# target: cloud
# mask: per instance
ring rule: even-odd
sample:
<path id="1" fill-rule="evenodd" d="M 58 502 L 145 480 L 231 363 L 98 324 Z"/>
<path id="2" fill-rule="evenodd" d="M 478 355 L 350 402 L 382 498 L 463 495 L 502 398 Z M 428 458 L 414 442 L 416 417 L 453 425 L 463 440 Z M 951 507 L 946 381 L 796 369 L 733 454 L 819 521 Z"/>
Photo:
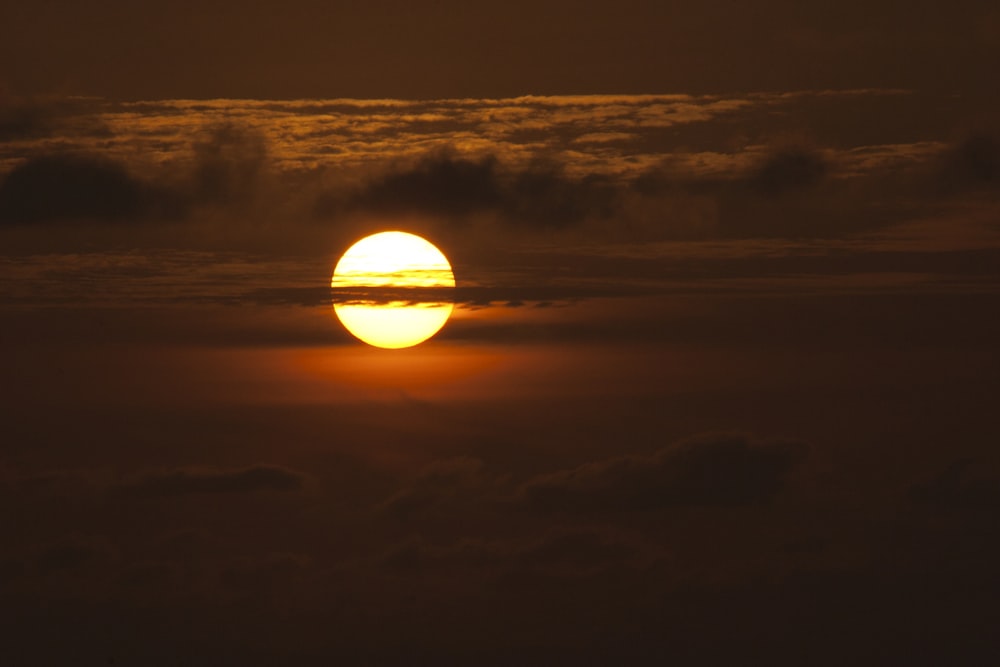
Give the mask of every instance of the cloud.
<path id="1" fill-rule="evenodd" d="M 170 496 L 211 493 L 249 493 L 261 491 L 284 492 L 303 491 L 308 477 L 303 473 L 279 466 L 259 464 L 243 468 L 227 469 L 187 468 L 148 472 L 122 484 L 119 488 L 126 493 L 143 496 Z"/>
<path id="2" fill-rule="evenodd" d="M 231 123 L 227 123 L 210 128 L 204 137 L 194 142 L 193 147 L 195 161 L 192 176 L 192 196 L 195 201 L 214 203 L 231 203 L 251 199 L 255 194 L 268 161 L 267 145 L 263 136 L 258 133 Z"/>
<path id="3" fill-rule="evenodd" d="M 484 217 L 497 221 L 503 230 L 574 230 L 605 239 L 650 239 L 775 236 L 789 235 L 797 237 L 835 236 L 896 223 L 910 210 L 898 202 L 915 197 L 917 190 L 888 191 L 868 174 L 846 173 L 833 178 L 833 164 L 824 151 L 763 145 L 716 156 L 721 166 L 703 173 L 674 154 L 662 156 L 661 165 L 629 176 L 579 170 L 569 155 L 542 157 L 520 162 L 501 159 L 499 152 L 475 157 L 440 151 L 423 156 L 415 162 L 370 177 L 351 191 L 328 190 L 317 199 L 313 210 L 319 218 L 361 213 L 441 217 L 450 221 L 453 230 L 462 230 L 472 220 Z"/>
<path id="4" fill-rule="evenodd" d="M 92 100 L 11 104 L 0 115 L 0 128 L 32 137 L 0 153 L 0 169 L 14 169 L 0 216 L 5 221 L 80 218 L 124 220 L 184 217 L 204 212 L 207 226 L 232 220 L 245 244 L 249 226 L 292 246 L 374 217 L 399 214 L 432 225 L 446 219 L 449 233 L 520 230 L 562 230 L 605 240 L 777 236 L 833 236 L 893 224 L 909 212 L 904 203 L 922 195 L 918 187 L 889 192 L 879 180 L 933 161 L 936 142 L 871 146 L 869 138 L 815 136 L 822 151 L 768 142 L 792 113 L 821 128 L 830 104 L 889 104 L 877 90 L 789 95 L 757 94 L 734 98 L 675 96 L 606 96 L 415 102 L 334 100 L 306 102 L 214 101 L 123 104 Z M 18 172 L 36 160 L 68 160 L 67 156 L 100 155 L 101 166 L 76 170 L 69 179 L 45 177 L 33 188 L 55 196 L 24 195 Z M 995 179 L 995 143 L 979 141 L 957 152 L 947 169 L 967 179 Z M 82 172 L 104 174 L 102 193 L 91 201 L 76 192 L 93 190 L 80 184 Z M 336 222 L 327 228 L 303 226 L 290 233 L 287 222 L 308 218 L 310 213 Z"/>
<path id="5" fill-rule="evenodd" d="M 767 503 L 783 488 L 788 474 L 804 457 L 807 448 L 803 443 L 778 441 L 757 441 L 740 434 L 721 433 L 700 435 L 676 442 L 648 456 L 624 456 L 587 463 L 574 468 L 538 475 L 522 481 L 488 472 L 482 460 L 464 457 L 436 462 L 420 471 L 414 479 L 376 507 L 379 512 L 402 518 L 426 517 L 445 512 L 462 512 L 474 505 L 505 513 L 525 506 L 532 509 L 575 512 L 644 510 L 686 506 L 747 506 Z"/>
<path id="6" fill-rule="evenodd" d="M 828 167 L 822 155 L 816 152 L 802 149 L 786 149 L 768 156 L 756 169 L 751 178 L 752 185 L 762 193 L 776 195 L 789 191 L 803 189 L 818 183 L 827 175 Z"/>
<path id="7" fill-rule="evenodd" d="M 576 512 L 648 510 L 679 506 L 746 506 L 767 503 L 780 491 L 790 470 L 803 458 L 806 448 L 804 444 L 791 442 L 755 442 L 740 434 L 708 434 L 677 442 L 649 456 L 623 456 L 535 477 L 522 485 L 520 494 L 524 502 L 536 509 Z"/>
<path id="8" fill-rule="evenodd" d="M 64 140 L 83 141 L 100 138 L 107 139 L 111 134 L 110 129 L 96 113 L 101 105 L 97 99 L 76 97 L 72 98 L 49 97 L 4 99 L 0 94 L 0 143 L 43 139 L 58 135 Z"/>
<path id="9" fill-rule="evenodd" d="M 949 185 L 961 187 L 980 187 L 997 183 L 1000 179 L 1000 143 L 994 137 L 987 134 L 975 134 L 958 143 L 945 153 L 942 176 Z"/>
<path id="10" fill-rule="evenodd" d="M 40 106 L 24 103 L 0 105 L 0 142 L 28 139 L 46 135 L 51 130 L 47 115 Z"/>
<path id="11" fill-rule="evenodd" d="M 350 198 L 347 207 L 379 211 L 414 211 L 443 215 L 465 215 L 499 207 L 503 197 L 498 180 L 497 161 L 493 156 L 475 159 L 440 154 L 425 157 L 407 168 L 392 171 L 374 179 Z"/>
<path id="12" fill-rule="evenodd" d="M 562 165 L 549 161 L 535 161 L 523 167 L 504 166 L 496 156 L 464 157 L 445 152 L 439 152 L 421 158 L 411 165 L 376 176 L 342 201 L 328 194 L 318 200 L 315 210 L 320 217 L 340 211 L 358 211 L 421 214 L 455 218 L 480 214 L 497 214 L 505 221 L 515 226 L 543 228 L 563 228 L 591 218 L 609 216 L 615 207 L 616 189 L 609 177 L 597 175 L 574 177 L 567 174 Z"/>
<path id="13" fill-rule="evenodd" d="M 408 517 L 431 509 L 456 498 L 479 494 L 493 482 L 483 474 L 483 464 L 481 460 L 468 457 L 460 457 L 433 463 L 421 470 L 413 481 L 380 504 L 378 510 L 397 517 Z"/>
<path id="14" fill-rule="evenodd" d="M 835 237 L 896 224 L 935 201 L 946 204 L 940 188 L 926 182 L 934 164 L 954 183 L 996 183 L 997 143 L 984 134 L 940 156 L 945 144 L 930 141 L 871 144 L 871 137 L 827 137 L 818 129 L 802 130 L 804 147 L 767 139 L 782 134 L 773 119 L 801 113 L 818 128 L 833 99 L 827 95 L 782 96 L 767 94 L 732 101 L 718 98 L 568 98 L 508 100 L 458 100 L 416 103 L 300 102 L 169 102 L 135 105 L 91 101 L 60 111 L 51 105 L 29 104 L 7 114 L 8 125 L 20 132 L 46 132 L 0 151 L 0 170 L 13 169 L 0 187 L 0 223 L 77 219 L 123 221 L 192 218 L 208 233 L 187 235 L 208 244 L 217 236 L 248 247 L 311 248 L 390 216 L 406 217 L 401 223 L 427 228 L 458 246 L 523 231 L 563 232 L 570 243 L 584 239 L 597 241 L 777 237 Z M 883 98 L 876 93 L 855 91 L 840 101 L 857 105 Z M 71 163 L 67 178 L 51 175 L 53 162 Z M 323 226 L 305 224 L 312 215 L 331 221 Z M 42 127 L 48 117 L 59 119 L 48 131 Z"/>
<path id="15" fill-rule="evenodd" d="M 131 222 L 156 219 L 178 219 L 188 217 L 196 206 L 217 205 L 235 207 L 257 200 L 264 190 L 264 178 L 268 164 L 267 145 L 262 135 L 246 128 L 229 123 L 211 127 L 191 144 L 192 161 L 178 160 L 140 177 L 125 164 L 132 159 L 113 159 L 107 151 L 83 152 L 41 152 L 17 164 L 0 184 L 0 223 L 29 223 L 66 220 L 82 220 L 106 222 Z"/>
<path id="16" fill-rule="evenodd" d="M 561 228 L 593 218 L 609 218 L 618 207 L 618 191 L 612 181 L 606 177 L 598 175 L 590 175 L 580 178 L 571 178 L 557 165 L 541 162 L 515 174 L 511 183 L 504 212 L 512 223 L 537 227 Z"/>
<path id="17" fill-rule="evenodd" d="M 53 154 L 32 158 L 15 167 L 0 185 L 0 223 L 30 223 L 57 220 L 81 219 L 119 222 L 146 217 L 177 217 L 183 208 L 180 201 L 168 191 L 154 187 L 135 177 L 121 164 L 99 157 L 64 154 Z"/>

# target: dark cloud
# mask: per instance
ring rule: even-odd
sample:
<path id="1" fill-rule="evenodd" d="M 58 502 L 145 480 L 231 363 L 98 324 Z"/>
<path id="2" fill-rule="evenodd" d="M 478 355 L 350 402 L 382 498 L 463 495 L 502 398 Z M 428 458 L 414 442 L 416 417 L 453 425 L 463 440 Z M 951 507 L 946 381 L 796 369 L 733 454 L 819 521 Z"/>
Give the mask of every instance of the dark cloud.
<path id="1" fill-rule="evenodd" d="M 32 98 L 12 98 L 4 100 L 0 93 L 0 142 L 31 140 L 58 135 L 62 138 L 106 138 L 111 136 L 111 130 L 97 115 L 102 103 L 97 99 L 48 97 Z"/>
<path id="2" fill-rule="evenodd" d="M 23 223 L 78 219 L 119 222 L 151 217 L 177 217 L 183 208 L 179 199 L 174 194 L 146 183 L 135 177 L 121 164 L 100 157 L 55 154 L 32 158 L 15 167 L 0 185 L 0 222 Z"/>
<path id="3" fill-rule="evenodd" d="M 33 138 L 46 135 L 51 130 L 48 116 L 40 106 L 26 103 L 0 105 L 0 142 Z"/>
<path id="4" fill-rule="evenodd" d="M 773 154 L 757 167 L 751 177 L 751 183 L 754 188 L 765 194 L 778 195 L 788 191 L 798 190 L 817 184 L 826 176 L 828 169 L 826 162 L 819 153 L 802 149 L 787 149 Z"/>
<path id="5" fill-rule="evenodd" d="M 213 469 L 191 468 L 148 472 L 122 485 L 120 489 L 129 494 L 147 496 L 170 496 L 205 493 L 247 493 L 261 491 L 292 492 L 304 490 L 307 479 L 306 474 L 276 465 L 255 465 L 246 468 L 226 469 Z"/>
<path id="6" fill-rule="evenodd" d="M 194 200 L 203 203 L 232 203 L 249 200 L 255 196 L 267 163 L 267 144 L 261 135 L 248 129 L 231 123 L 227 123 L 210 129 L 202 140 L 196 142 L 193 147 L 195 161 L 192 176 L 191 194 Z"/>
<path id="7" fill-rule="evenodd" d="M 822 150 L 774 145 L 756 165 L 746 168 L 741 148 L 712 154 L 706 161 L 712 169 L 692 168 L 689 155 L 670 146 L 663 146 L 663 166 L 632 178 L 593 173 L 579 175 L 571 161 L 559 162 L 540 149 L 532 162 L 512 164 L 499 153 L 476 157 L 441 150 L 412 161 L 386 161 L 372 171 L 335 175 L 336 170 L 281 169 L 282 154 L 270 155 L 264 134 L 235 122 L 206 127 L 201 136 L 173 146 L 190 146 L 192 154 L 161 167 L 155 185 L 107 159 L 47 155 L 30 159 L 10 173 L 0 205 L 0 219 L 11 221 L 76 218 L 113 220 L 185 217 L 204 208 L 226 213 L 245 230 L 254 216 L 262 223 L 310 216 L 338 219 L 406 215 L 409 224 L 430 225 L 439 235 L 484 229 L 467 223 L 486 219 L 500 223 L 502 234 L 512 230 L 561 230 L 614 240 L 779 236 L 808 237 L 834 236 L 892 224 L 910 214 L 920 191 L 898 173 L 890 188 L 869 173 L 839 172 L 831 179 L 835 159 Z M 944 171 L 954 180 L 980 183 L 996 177 L 995 144 L 979 140 L 955 152 Z M 52 162 L 72 162 L 68 178 L 50 176 Z M 305 229 L 290 235 L 284 225 L 282 243 L 304 242 Z"/>
<path id="8" fill-rule="evenodd" d="M 747 506 L 767 503 L 782 489 L 790 470 L 805 457 L 806 445 L 797 442 L 755 441 L 743 434 L 703 434 L 676 442 L 648 456 L 625 456 L 598 461 L 533 477 L 515 486 L 510 478 L 487 472 L 482 461 L 466 457 L 436 462 L 424 469 L 409 483 L 378 506 L 379 511 L 399 517 L 429 516 L 432 512 L 465 510 L 474 505 L 507 511 L 520 504 L 540 510 L 591 511 L 633 511 L 685 506 Z"/>
<path id="9" fill-rule="evenodd" d="M 216 300 L 224 303 L 237 302 L 265 305 L 297 305 L 311 307 L 328 306 L 335 303 L 383 304 L 393 302 L 420 304 L 448 302 L 470 308 L 500 305 L 509 308 L 518 308 L 530 305 L 542 307 L 588 298 L 643 294 L 651 292 L 648 288 L 618 286 L 610 283 L 602 285 L 549 285 L 539 284 L 508 286 L 459 285 L 454 288 L 343 288 L 315 287 L 260 288 L 235 297 L 220 297 Z"/>
<path id="10" fill-rule="evenodd" d="M 539 163 L 515 174 L 510 186 L 504 213 L 513 223 L 532 226 L 561 228 L 592 218 L 607 218 L 617 209 L 618 190 L 609 178 L 597 175 L 590 175 L 580 179 L 568 177 L 558 165 Z"/>
<path id="11" fill-rule="evenodd" d="M 187 217 L 196 205 L 240 206 L 258 198 L 262 191 L 262 181 L 267 163 L 266 142 L 259 134 L 232 124 L 228 124 L 209 129 L 204 138 L 192 144 L 193 162 L 163 174 L 158 183 L 136 176 L 122 163 L 99 155 L 68 153 L 43 154 L 29 158 L 10 171 L 0 185 L 0 222 L 25 223 L 66 220 L 82 220 L 102 222 L 131 222 L 156 219 L 177 219 Z"/>
<path id="12" fill-rule="evenodd" d="M 436 462 L 424 468 L 413 481 L 379 505 L 379 510 L 395 516 L 405 517 L 429 510 L 443 503 L 481 493 L 492 483 L 483 473 L 483 461 L 468 456 Z"/>
<path id="13" fill-rule="evenodd" d="M 699 436 L 677 442 L 649 456 L 623 456 L 539 476 L 526 482 L 519 491 L 527 505 L 538 509 L 588 512 L 604 510 L 613 511 L 648 510 L 676 506 L 742 506 L 766 503 L 781 490 L 790 471 L 804 456 L 805 444 L 789 442 L 755 442 L 737 433 Z"/>
<path id="14" fill-rule="evenodd" d="M 361 211 L 426 214 L 453 218 L 478 214 L 496 214 L 514 226 L 545 228 L 562 228 L 593 218 L 607 217 L 614 209 L 617 196 L 616 188 L 609 178 L 593 175 L 581 178 L 570 177 L 558 163 L 539 161 L 522 168 L 504 167 L 496 156 L 468 158 L 445 152 L 427 156 L 404 168 L 392 170 L 375 178 L 342 200 L 330 195 L 321 196 L 315 210 L 321 216 L 341 211 Z"/>
<path id="15" fill-rule="evenodd" d="M 592 239 L 631 240 L 730 237 L 832 237 L 898 223 L 941 196 L 941 174 L 953 187 L 996 183 L 998 166 L 996 135 L 978 134 L 938 157 L 940 131 L 929 128 L 892 139 L 878 133 L 855 140 L 853 121 L 838 134 L 826 126 L 852 113 L 858 117 L 871 110 L 838 104 L 883 106 L 921 103 L 906 95 L 870 92 L 847 94 L 752 95 L 728 98 L 568 100 L 544 99 L 362 104 L 233 103 L 227 109 L 234 121 L 218 124 L 220 103 L 148 103 L 134 106 L 95 100 L 32 100 L 7 103 L 0 115 L 0 134 L 57 137 L 64 155 L 106 155 L 97 171 L 105 180 L 92 186 L 76 172 L 68 179 L 47 178 L 36 189 L 54 193 L 51 200 L 8 192 L 3 220 L 89 217 L 100 220 L 175 217 L 201 212 L 214 223 L 232 222 L 242 243 L 307 247 L 322 233 L 334 234 L 368 218 L 402 213 L 408 225 L 428 227 L 461 243 L 459 234 L 533 229 L 562 230 Z M 34 141 L 8 147 L 4 167 L 22 161 L 6 189 L 20 191 L 17 172 L 36 160 L 51 160 L 54 141 Z M 483 131 L 483 153 L 459 153 L 463 134 Z M 298 227 L 290 234 L 287 222 L 310 218 L 340 218 L 330 228 Z M 412 159 L 408 132 L 434 152 Z M 569 140 L 584 132 L 603 141 L 582 145 Z M 499 229 L 479 224 L 483 217 L 501 224 Z M 89 201 L 75 191 L 101 191 Z M 523 112 L 532 131 L 518 130 Z M 329 113 L 329 123 L 305 114 Z M 254 225 L 266 239 L 244 233 Z"/>
<path id="16" fill-rule="evenodd" d="M 373 180 L 351 197 L 347 207 L 383 211 L 418 211 L 431 214 L 450 215 L 466 215 L 500 207 L 504 197 L 500 187 L 497 160 L 492 156 L 476 159 L 458 157 L 446 154 L 427 156 L 410 167 L 390 172 Z"/>
<path id="17" fill-rule="evenodd" d="M 942 176 L 947 184 L 957 187 L 979 187 L 997 183 L 1000 179 L 1000 143 L 993 136 L 986 134 L 977 134 L 969 137 L 955 145 L 946 153 Z"/>
<path id="18" fill-rule="evenodd" d="M 719 236 L 835 236 L 898 222 L 910 210 L 898 202 L 910 200 L 919 193 L 912 183 L 905 191 L 888 191 L 884 184 L 862 178 L 860 184 L 829 177 L 833 167 L 820 149 L 776 146 L 750 168 L 721 174 L 692 174 L 686 165 L 672 165 L 667 157 L 663 165 L 628 180 L 601 174 L 571 175 L 563 164 L 541 158 L 522 166 L 506 165 L 497 155 L 475 158 L 439 152 L 372 178 L 351 193 L 327 192 L 318 199 L 313 211 L 321 217 L 360 212 L 439 216 L 460 224 L 480 215 L 493 217 L 509 229 L 585 230 L 611 239 L 700 238 Z"/>

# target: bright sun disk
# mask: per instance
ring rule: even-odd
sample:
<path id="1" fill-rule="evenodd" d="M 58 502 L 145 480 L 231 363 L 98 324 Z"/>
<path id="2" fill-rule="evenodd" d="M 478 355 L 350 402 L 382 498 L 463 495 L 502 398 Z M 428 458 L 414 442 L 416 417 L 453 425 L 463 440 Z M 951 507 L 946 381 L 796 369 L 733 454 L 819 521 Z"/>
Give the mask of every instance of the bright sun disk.
<path id="1" fill-rule="evenodd" d="M 358 241 L 347 250 L 336 265 L 330 286 L 336 289 L 362 292 L 368 290 L 376 294 L 380 291 L 435 290 L 454 288 L 455 282 L 451 266 L 442 252 L 427 240 L 407 232 L 389 231 L 371 235 Z M 350 333 L 364 342 L 377 347 L 396 349 L 416 345 L 428 339 L 442 328 L 452 314 L 453 306 L 450 296 L 446 299 L 418 302 L 397 299 L 382 302 L 372 299 L 354 299 L 333 304 L 337 316 Z"/>

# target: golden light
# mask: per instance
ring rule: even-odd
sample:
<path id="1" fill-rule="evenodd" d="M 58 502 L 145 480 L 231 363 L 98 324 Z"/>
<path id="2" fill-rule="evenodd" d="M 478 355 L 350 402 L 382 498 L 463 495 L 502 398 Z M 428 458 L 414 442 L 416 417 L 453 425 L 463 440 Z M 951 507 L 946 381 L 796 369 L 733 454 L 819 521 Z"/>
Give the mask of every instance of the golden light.
<path id="1" fill-rule="evenodd" d="M 330 285 L 342 296 L 333 304 L 337 316 L 348 331 L 362 341 L 376 347 L 395 349 L 417 345 L 437 333 L 449 319 L 453 309 L 450 291 L 455 285 L 454 275 L 447 259 L 441 251 L 425 239 L 407 232 L 389 231 L 365 237 L 350 247 L 336 265 Z"/>

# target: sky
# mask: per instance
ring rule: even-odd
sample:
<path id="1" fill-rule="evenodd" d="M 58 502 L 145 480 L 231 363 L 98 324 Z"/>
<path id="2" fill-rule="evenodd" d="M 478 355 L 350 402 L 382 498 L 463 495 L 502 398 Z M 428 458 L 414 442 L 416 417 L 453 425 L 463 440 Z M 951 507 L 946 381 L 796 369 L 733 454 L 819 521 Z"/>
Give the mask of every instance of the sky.
<path id="1" fill-rule="evenodd" d="M 69 2 L 43 0 L 0 7 L 0 330 L 3 415 L 0 436 L 0 620 L 7 631 L 0 662 L 19 665 L 556 664 L 995 664 L 1000 491 L 996 398 L 1000 393 L 1000 104 L 992 70 L 1000 55 L 1000 12 L 988 2 L 697 3 L 463 2 Z M 456 281 L 453 316 L 433 339 L 407 350 L 381 350 L 361 344 L 338 323 L 329 279 L 340 256 L 360 237 L 391 229 L 427 237 L 450 259 Z"/>

